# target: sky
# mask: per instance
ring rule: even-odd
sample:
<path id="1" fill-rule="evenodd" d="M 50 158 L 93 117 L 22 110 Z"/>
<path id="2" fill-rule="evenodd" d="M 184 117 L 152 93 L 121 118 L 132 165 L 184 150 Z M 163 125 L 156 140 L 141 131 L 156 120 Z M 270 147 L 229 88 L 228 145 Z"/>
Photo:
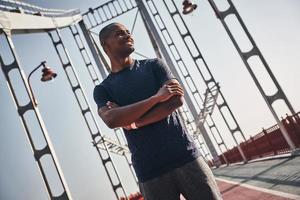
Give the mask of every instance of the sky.
<path id="1" fill-rule="evenodd" d="M 34 73 L 31 79 L 34 94 L 38 102 L 38 108 L 46 126 L 61 167 L 71 192 L 73 199 L 115 199 L 113 192 L 96 151 L 91 142 L 91 138 L 68 82 L 48 35 L 44 33 L 14 35 L 13 40 L 24 72 L 27 76 L 41 61 L 45 60 L 58 74 L 57 78 L 49 83 L 40 82 L 40 72 Z M 215 16 L 207 1 L 195 0 L 198 7 L 195 12 L 183 17 L 213 75 L 220 84 L 221 90 L 227 101 L 243 132 L 247 138 L 260 132 L 263 127 L 267 128 L 274 125 L 275 121 L 220 22 Z M 296 112 L 300 110 L 299 78 L 300 70 L 300 15 L 299 11 L 300 5 L 299 0 L 254 0 L 250 1 L 242 0 L 234 0 L 233 2 L 270 67 Z M 6 83 L 4 73 L 0 72 L 0 128 L 1 132 L 0 149 L 0 200 L 30 199 L 35 200 L 47 199 L 47 195 L 27 138 Z M 93 85 L 69 30 L 64 28 L 61 32 L 65 44 L 93 111 L 97 110 L 92 98 Z M 204 93 L 205 87 L 177 33 L 173 24 L 166 12 L 166 8 L 159 1 L 155 1 L 159 11 L 193 77 L 200 92 Z M 79 8 L 82 13 L 107 1 L 82 0 L 76 0 L 48 1 L 44 0 L 30 0 L 26 1 L 42 7 L 64 9 Z M 139 16 L 133 33 L 136 51 L 148 57 L 156 57 Z M 127 193 L 136 192 L 137 188 L 124 159 L 119 156 L 112 156 Z M 259 63 L 254 58 L 251 63 L 255 72 L 267 94 L 272 94 L 276 91 Z M 36 120 L 32 112 L 28 112 L 25 116 L 37 147 L 43 147 L 45 143 L 36 124 Z M 213 116 L 222 136 L 229 147 L 234 147 L 232 138 L 219 114 L 216 110 Z M 238 39 L 240 46 L 244 51 L 249 50 L 250 46 L 232 17 L 228 17 L 228 22 Z M 26 104 L 28 100 L 17 73 L 12 70 L 11 77 L 21 104 Z M 133 10 L 114 20 L 123 23 L 131 30 L 136 10 Z M 6 63 L 10 63 L 12 59 L 9 53 L 4 37 L 0 34 L 0 53 Z M 55 185 L 55 177 L 51 171 L 50 162 L 45 158 L 45 166 L 50 171 L 49 179 L 56 193 L 60 193 L 60 188 Z M 100 118 L 95 115 L 100 128 L 103 134 L 109 137 L 114 138 L 111 130 L 107 128 Z M 279 116 L 284 116 L 288 112 L 284 105 L 276 103 L 275 107 Z M 215 0 L 221 10 L 227 8 L 226 0 Z M 177 6 L 181 9 L 181 1 L 177 0 Z M 97 33 L 102 26 L 92 30 Z M 139 55 L 133 54 L 134 58 L 141 59 Z"/>

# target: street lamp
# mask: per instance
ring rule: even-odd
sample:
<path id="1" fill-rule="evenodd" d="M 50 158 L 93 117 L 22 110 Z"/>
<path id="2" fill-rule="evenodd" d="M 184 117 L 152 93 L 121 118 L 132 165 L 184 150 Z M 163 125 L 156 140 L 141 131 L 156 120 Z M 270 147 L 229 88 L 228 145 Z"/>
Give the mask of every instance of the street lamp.
<path id="1" fill-rule="evenodd" d="M 44 82 L 49 81 L 56 77 L 57 75 L 50 67 L 46 66 L 46 61 L 42 61 L 36 68 L 31 71 L 27 79 L 27 81 L 30 91 L 30 95 L 32 99 L 33 103 L 34 106 L 38 105 L 37 104 L 36 100 L 34 96 L 32 88 L 30 82 L 30 78 L 33 73 L 41 67 L 43 66 L 42 72 L 42 76 L 41 81 Z"/>
<path id="2" fill-rule="evenodd" d="M 197 7 L 197 4 L 193 4 L 190 0 L 184 0 L 182 4 L 183 5 L 183 9 L 182 13 L 185 15 L 190 13 L 194 11 Z"/>

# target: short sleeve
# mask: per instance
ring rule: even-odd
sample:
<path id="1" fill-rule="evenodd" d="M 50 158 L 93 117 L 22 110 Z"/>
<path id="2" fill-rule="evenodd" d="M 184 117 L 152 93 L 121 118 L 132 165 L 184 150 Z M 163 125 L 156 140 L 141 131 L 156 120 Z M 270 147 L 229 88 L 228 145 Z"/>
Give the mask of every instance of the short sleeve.
<path id="1" fill-rule="evenodd" d="M 94 100 L 98 107 L 98 109 L 104 106 L 106 106 L 107 101 L 112 101 L 110 97 L 109 96 L 109 95 L 106 90 L 102 85 L 97 85 L 94 89 L 93 94 Z"/>
<path id="2" fill-rule="evenodd" d="M 163 60 L 159 59 L 155 59 L 154 66 L 153 65 L 154 71 L 154 73 L 157 78 L 160 87 L 167 81 L 171 79 L 176 79 L 169 68 L 165 63 Z"/>

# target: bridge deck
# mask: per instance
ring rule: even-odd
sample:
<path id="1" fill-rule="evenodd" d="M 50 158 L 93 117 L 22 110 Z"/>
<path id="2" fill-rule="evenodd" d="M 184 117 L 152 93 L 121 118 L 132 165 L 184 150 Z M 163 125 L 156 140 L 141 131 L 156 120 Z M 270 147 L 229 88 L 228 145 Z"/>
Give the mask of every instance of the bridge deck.
<path id="1" fill-rule="evenodd" d="M 300 199 L 300 156 L 295 157 L 285 157 L 253 162 L 246 164 L 238 164 L 230 166 L 217 168 L 213 170 L 222 194 L 225 200 L 238 199 L 252 200 L 265 199 Z"/>

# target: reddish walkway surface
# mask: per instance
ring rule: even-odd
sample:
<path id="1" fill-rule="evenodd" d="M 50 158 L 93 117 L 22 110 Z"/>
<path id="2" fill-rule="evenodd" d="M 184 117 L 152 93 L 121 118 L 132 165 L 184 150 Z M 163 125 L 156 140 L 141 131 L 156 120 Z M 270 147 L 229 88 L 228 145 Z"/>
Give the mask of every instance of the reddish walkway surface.
<path id="1" fill-rule="evenodd" d="M 274 194 L 267 192 L 265 192 L 239 185 L 238 183 L 234 184 L 222 181 L 221 180 L 217 180 L 217 182 L 224 200 L 285 200 L 298 199 L 300 198 L 290 197 L 292 198 L 283 197 L 284 195 L 279 196 L 278 194 Z"/>

